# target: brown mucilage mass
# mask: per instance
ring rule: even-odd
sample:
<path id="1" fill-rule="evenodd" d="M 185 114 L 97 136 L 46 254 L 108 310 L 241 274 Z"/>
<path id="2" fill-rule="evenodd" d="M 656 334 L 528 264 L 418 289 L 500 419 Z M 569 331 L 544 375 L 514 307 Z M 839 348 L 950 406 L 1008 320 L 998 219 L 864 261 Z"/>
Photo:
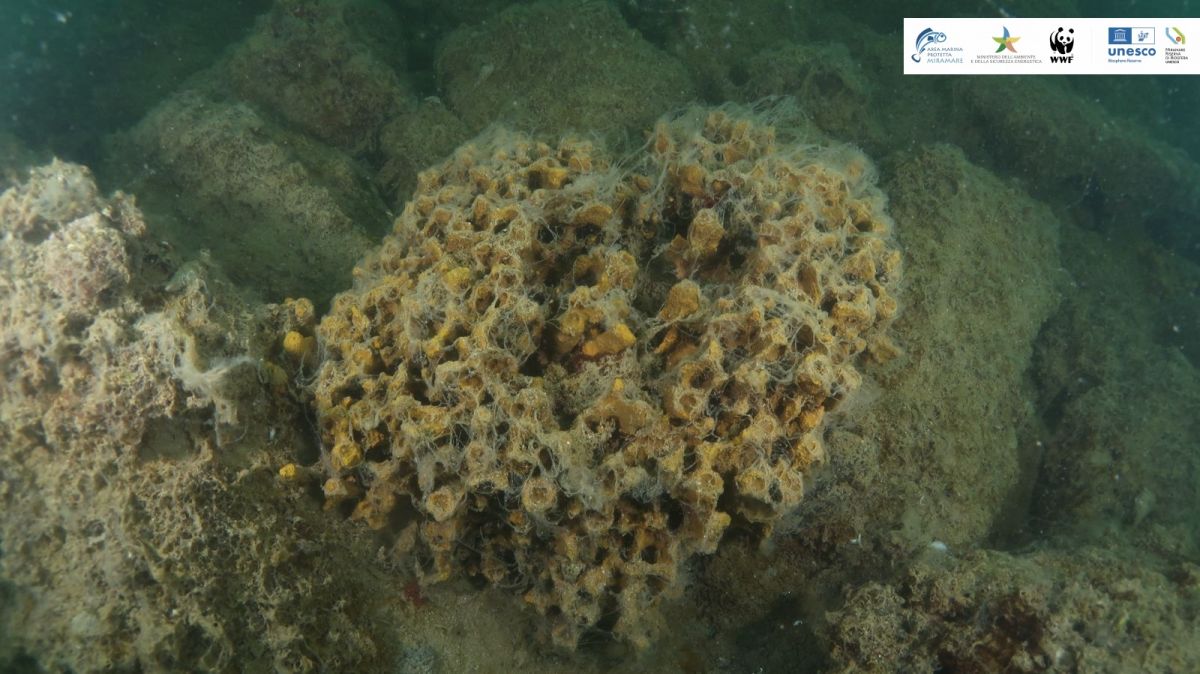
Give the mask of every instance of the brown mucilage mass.
<path id="1" fill-rule="evenodd" d="M 778 140 L 774 129 L 742 108 L 695 109 L 659 123 L 641 153 L 617 163 L 593 142 L 570 136 L 552 146 L 509 131 L 491 130 L 424 174 L 389 238 L 356 269 L 354 289 L 339 295 L 317 332 L 326 356 L 314 385 L 327 466 L 326 498 L 374 528 L 402 527 L 416 509 L 417 556 L 432 579 L 464 573 L 514 588 L 546 618 L 552 640 L 571 649 L 589 629 L 609 630 L 639 646 L 649 642 L 655 603 L 678 587 L 681 567 L 691 555 L 712 553 L 731 524 L 766 535 L 801 499 L 806 474 L 822 459 L 824 415 L 860 385 L 855 359 L 867 353 L 883 360 L 896 352 L 883 333 L 898 308 L 889 292 L 901 260 L 869 160 L 850 147 L 809 145 Z"/>

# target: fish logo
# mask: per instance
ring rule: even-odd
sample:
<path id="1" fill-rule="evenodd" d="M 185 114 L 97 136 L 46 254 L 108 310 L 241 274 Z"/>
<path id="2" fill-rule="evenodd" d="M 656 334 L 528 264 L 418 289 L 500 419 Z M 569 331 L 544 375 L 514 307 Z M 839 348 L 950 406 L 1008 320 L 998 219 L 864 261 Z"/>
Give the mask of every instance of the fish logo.
<path id="1" fill-rule="evenodd" d="M 1184 34 L 1176 27 L 1169 27 L 1165 29 L 1168 40 L 1177 45 L 1184 45 L 1186 40 Z"/>
<path id="2" fill-rule="evenodd" d="M 934 31 L 932 28 L 925 28 L 918 36 L 915 42 L 916 53 L 910 55 L 913 61 L 919 63 L 926 49 L 931 45 L 945 42 L 947 39 L 946 33 Z"/>

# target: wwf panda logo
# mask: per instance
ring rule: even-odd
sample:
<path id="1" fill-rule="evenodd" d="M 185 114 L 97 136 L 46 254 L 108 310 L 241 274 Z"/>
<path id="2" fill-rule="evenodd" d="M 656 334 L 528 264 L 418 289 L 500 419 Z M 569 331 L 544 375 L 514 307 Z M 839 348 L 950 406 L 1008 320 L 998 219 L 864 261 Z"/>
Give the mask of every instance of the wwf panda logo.
<path id="1" fill-rule="evenodd" d="M 1050 40 L 1050 45 L 1052 50 L 1060 54 L 1067 54 L 1071 53 L 1074 43 L 1074 28 L 1070 29 L 1064 32 L 1064 28 L 1060 27 L 1055 31 L 1051 33 Z"/>

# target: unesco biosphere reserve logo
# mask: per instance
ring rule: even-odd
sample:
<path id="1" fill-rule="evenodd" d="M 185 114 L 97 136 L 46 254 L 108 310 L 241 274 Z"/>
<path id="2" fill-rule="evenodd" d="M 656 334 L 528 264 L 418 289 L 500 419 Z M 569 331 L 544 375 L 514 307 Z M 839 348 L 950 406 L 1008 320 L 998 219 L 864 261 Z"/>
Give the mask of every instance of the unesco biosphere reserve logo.
<path id="1" fill-rule="evenodd" d="M 1020 38 L 1011 36 L 1008 28 L 1003 26 L 1003 35 L 1000 37 L 993 37 L 992 39 L 1000 45 L 997 48 L 995 53 L 999 53 L 1006 50 L 1012 53 L 1016 53 L 1015 44 Z"/>
<path id="2" fill-rule="evenodd" d="M 1110 63 L 1119 63 L 1123 62 L 1136 63 L 1147 57 L 1154 57 L 1158 54 L 1155 46 L 1155 29 L 1148 27 L 1108 27 L 1108 55 Z"/>
<path id="3" fill-rule="evenodd" d="M 1073 49 L 1075 38 L 1073 28 L 1064 30 L 1063 26 L 1050 34 L 1050 44 L 1052 51 L 1056 53 L 1050 56 L 1051 63 L 1071 63 L 1074 57 L 1070 55 Z"/>
<path id="4" fill-rule="evenodd" d="M 1179 65 L 1183 64 L 1189 60 L 1186 47 L 1185 49 L 1186 40 L 1185 36 L 1179 28 L 1173 26 L 1165 28 L 1165 33 L 1169 43 L 1164 45 L 1164 65 Z"/>

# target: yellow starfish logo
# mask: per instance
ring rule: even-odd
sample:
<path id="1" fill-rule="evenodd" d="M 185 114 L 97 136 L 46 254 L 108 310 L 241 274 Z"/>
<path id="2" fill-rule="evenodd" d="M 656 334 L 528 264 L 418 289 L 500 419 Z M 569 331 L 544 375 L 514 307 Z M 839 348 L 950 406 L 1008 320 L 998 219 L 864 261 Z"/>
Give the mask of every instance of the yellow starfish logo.
<path id="1" fill-rule="evenodd" d="M 1016 41 L 1020 39 L 1019 37 L 1010 37 L 1010 33 L 1007 27 L 1003 27 L 1003 37 L 993 37 L 992 39 L 999 44 L 999 45 L 995 53 L 998 53 L 1006 49 L 1013 53 L 1017 53 L 1014 45 Z"/>

